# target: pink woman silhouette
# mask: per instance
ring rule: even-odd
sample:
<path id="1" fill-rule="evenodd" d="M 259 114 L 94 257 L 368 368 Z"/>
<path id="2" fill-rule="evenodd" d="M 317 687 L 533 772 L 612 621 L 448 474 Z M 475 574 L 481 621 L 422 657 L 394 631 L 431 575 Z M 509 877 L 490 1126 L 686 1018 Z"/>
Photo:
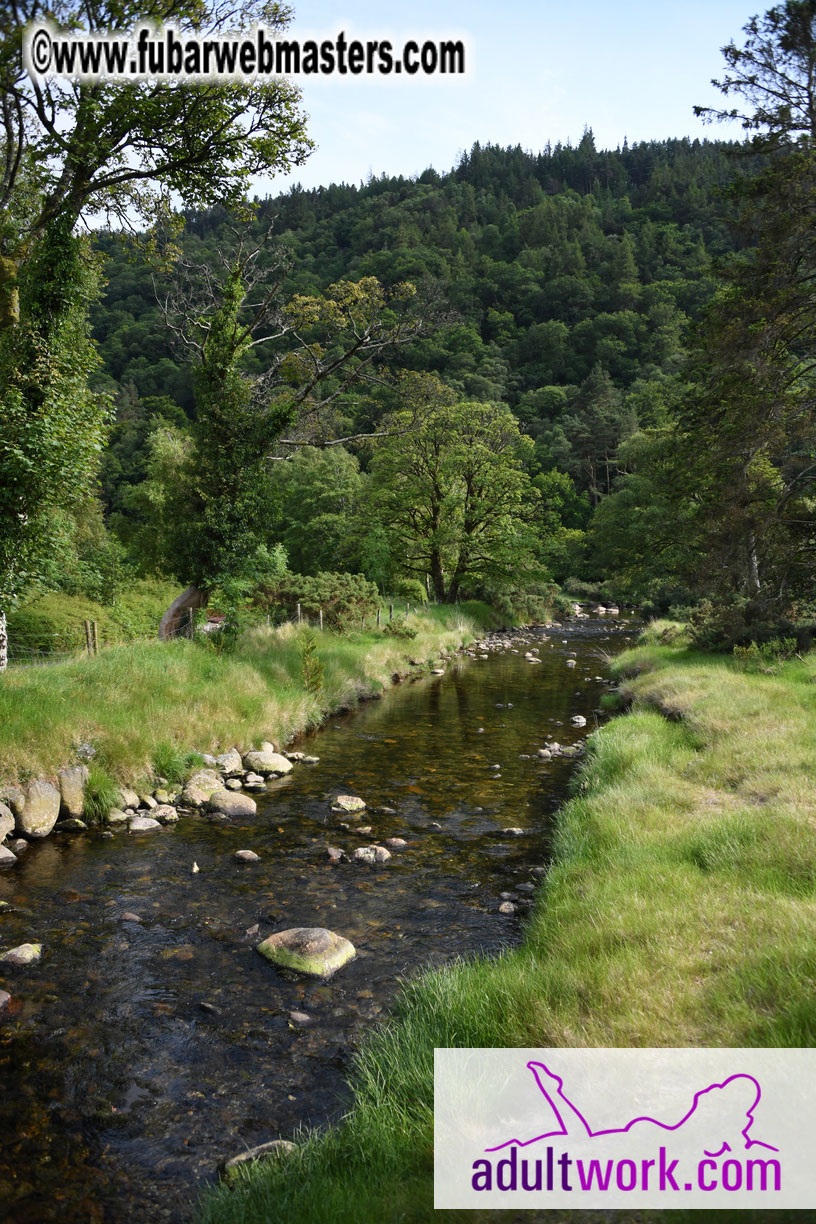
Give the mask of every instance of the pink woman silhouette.
<path id="1" fill-rule="evenodd" d="M 773 1151 L 780 1150 L 748 1135 L 754 1123 L 754 1111 L 762 1096 L 759 1082 L 751 1075 L 738 1073 L 695 1093 L 690 1109 L 677 1121 L 672 1123 L 662 1122 L 650 1116 L 638 1116 L 621 1127 L 593 1130 L 584 1116 L 565 1094 L 562 1079 L 541 1062 L 531 1061 L 526 1064 L 532 1072 L 539 1088 L 553 1111 L 558 1127 L 524 1141 L 514 1138 L 486 1150 L 495 1151 L 514 1145 L 524 1147 L 543 1139 L 570 1137 L 584 1140 L 623 1135 L 639 1139 L 682 1130 L 684 1141 L 708 1156 L 717 1157 L 728 1151 L 760 1147 Z"/>

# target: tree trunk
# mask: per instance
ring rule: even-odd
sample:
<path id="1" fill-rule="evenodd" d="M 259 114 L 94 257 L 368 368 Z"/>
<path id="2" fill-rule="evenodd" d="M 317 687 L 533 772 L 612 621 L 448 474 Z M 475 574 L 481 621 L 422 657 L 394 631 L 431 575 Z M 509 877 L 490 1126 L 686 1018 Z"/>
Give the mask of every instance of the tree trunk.
<path id="1" fill-rule="evenodd" d="M 163 641 L 178 636 L 185 636 L 190 612 L 205 607 L 208 601 L 208 594 L 196 587 L 191 586 L 175 599 L 162 617 L 159 628 L 159 638 Z"/>
<path id="2" fill-rule="evenodd" d="M 756 596 L 759 592 L 761 588 L 755 532 L 751 531 L 748 537 L 749 563 L 749 589 L 752 596 Z"/>
<path id="3" fill-rule="evenodd" d="M 441 556 L 437 548 L 433 547 L 431 551 L 430 563 L 431 565 L 431 579 L 433 584 L 434 594 L 437 601 L 444 602 L 446 597 L 445 590 L 444 573 L 442 565 Z"/>
<path id="4" fill-rule="evenodd" d="M 8 662 L 8 643 L 6 613 L 0 610 L 0 673 L 6 670 Z"/>

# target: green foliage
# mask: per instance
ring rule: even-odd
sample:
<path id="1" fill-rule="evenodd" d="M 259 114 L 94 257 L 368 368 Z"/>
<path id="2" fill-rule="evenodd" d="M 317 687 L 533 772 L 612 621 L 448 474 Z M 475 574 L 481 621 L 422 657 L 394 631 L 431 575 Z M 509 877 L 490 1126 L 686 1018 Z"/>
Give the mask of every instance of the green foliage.
<path id="1" fill-rule="evenodd" d="M 168 740 L 161 740 L 154 747 L 152 757 L 154 776 L 166 778 L 168 783 L 172 785 L 182 785 L 195 769 L 202 767 L 204 763 L 203 758 L 200 754 L 181 749 L 175 742 Z"/>
<path id="2" fill-rule="evenodd" d="M 284 547 L 292 570 L 302 574 L 313 574 L 331 569 L 361 569 L 361 555 L 365 550 L 359 514 L 359 504 L 363 483 L 358 460 L 341 446 L 333 446 L 325 450 L 303 446 L 286 461 L 273 464 L 266 481 L 266 494 L 274 508 L 271 520 L 271 530 Z"/>
<path id="3" fill-rule="evenodd" d="M 8 618 L 9 641 L 13 652 L 15 642 L 25 649 L 46 652 L 58 652 L 85 649 L 84 620 L 97 621 L 100 645 L 118 643 L 157 637 L 161 616 L 178 592 L 177 584 L 157 579 L 135 581 L 122 590 L 112 604 L 104 606 L 84 597 L 57 592 L 47 593 L 17 605 L 10 611 Z"/>
<path id="4" fill-rule="evenodd" d="M 53 538 L 65 520 L 53 520 L 54 513 L 81 499 L 88 491 L 106 431 L 110 411 L 106 398 L 88 391 L 88 379 L 98 361 L 88 333 L 87 307 L 99 291 L 97 262 L 90 257 L 87 242 L 72 235 L 72 223 L 62 218 L 48 223 L 20 277 L 21 320 L 16 325 L 0 329 L 0 603 L 17 596 L 25 585 L 41 575 Z"/>
<path id="5" fill-rule="evenodd" d="M 748 646 L 734 645 L 733 650 L 734 661 L 743 670 L 750 672 L 761 672 L 765 674 L 774 674 L 778 668 L 779 663 L 795 655 L 797 651 L 797 642 L 795 638 L 773 638 L 759 644 L 752 640 Z"/>
<path id="6" fill-rule="evenodd" d="M 525 575 L 536 576 L 532 522 L 538 495 L 525 468 L 532 458 L 533 443 L 521 434 L 515 417 L 505 405 L 451 402 L 451 394 L 432 379 L 424 379 L 419 386 L 428 403 L 417 424 L 413 410 L 405 409 L 389 418 L 390 435 L 376 447 L 371 467 L 370 506 L 391 544 L 394 565 L 430 578 L 437 599 L 454 603 L 459 596 L 486 585 L 496 589 Z"/>
<path id="7" fill-rule="evenodd" d="M 106 769 L 98 763 L 92 761 L 88 768 L 89 774 L 85 789 L 84 818 L 88 824 L 102 824 L 112 808 L 119 807 L 121 803 L 120 787 Z"/>
<path id="8" fill-rule="evenodd" d="M 302 672 L 304 686 L 309 695 L 319 698 L 323 690 L 324 672 L 324 665 L 317 656 L 317 648 L 318 640 L 315 631 L 307 627 L 302 629 L 299 635 Z"/>
<path id="9" fill-rule="evenodd" d="M 399 578 L 392 584 L 393 594 L 401 598 L 409 601 L 416 606 L 422 606 L 428 602 L 428 593 L 425 585 L 419 578 Z"/>
<path id="10" fill-rule="evenodd" d="M 399 616 L 391 620 L 386 621 L 383 627 L 383 633 L 389 637 L 393 637 L 405 640 L 411 640 L 417 636 L 417 630 L 408 625 L 405 618 Z"/>
<path id="11" fill-rule="evenodd" d="M 257 606 L 275 615 L 276 619 L 294 620 L 300 603 L 301 614 L 316 621 L 322 609 L 325 627 L 341 631 L 360 627 L 362 619 L 374 617 L 381 601 L 376 586 L 359 574 L 323 572 L 313 576 L 289 574 L 273 582 L 263 584 L 256 595 Z"/>

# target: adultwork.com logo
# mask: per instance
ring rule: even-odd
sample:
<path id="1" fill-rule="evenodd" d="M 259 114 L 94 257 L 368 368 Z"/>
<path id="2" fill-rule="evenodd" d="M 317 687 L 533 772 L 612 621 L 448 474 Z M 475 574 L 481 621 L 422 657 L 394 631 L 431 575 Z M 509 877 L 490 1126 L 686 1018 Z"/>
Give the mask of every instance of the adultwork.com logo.
<path id="1" fill-rule="evenodd" d="M 816 1061 L 812 1050 L 538 1050 L 437 1050 L 435 1086 L 435 1207 L 572 1207 L 808 1207 L 815 1205 L 808 1147 L 816 1118 L 805 1085 L 812 1084 Z"/>

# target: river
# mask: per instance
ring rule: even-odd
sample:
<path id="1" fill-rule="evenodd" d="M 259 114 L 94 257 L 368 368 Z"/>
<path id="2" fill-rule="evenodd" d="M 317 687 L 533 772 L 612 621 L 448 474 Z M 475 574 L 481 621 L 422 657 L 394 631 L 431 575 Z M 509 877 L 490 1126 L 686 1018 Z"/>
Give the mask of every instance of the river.
<path id="1" fill-rule="evenodd" d="M 15 1224 L 120 1224 L 140 1219 L 176 1224 L 190 1219 L 200 1184 L 212 1178 L 218 1161 L 256 1144 L 337 1118 L 349 1102 L 344 1076 L 355 1045 L 366 1028 L 386 1014 L 401 977 L 466 953 L 490 953 L 519 940 L 536 873 L 548 860 L 554 812 L 564 799 L 575 759 L 542 760 L 534 754 L 549 738 L 571 746 L 595 728 L 604 681 L 604 657 L 623 647 L 627 624 L 602 618 L 567 621 L 561 629 L 528 632 L 532 641 L 449 664 L 445 675 L 404 684 L 293 746 L 321 758 L 268 787 L 255 817 L 221 825 L 194 816 L 146 835 L 63 834 L 32 845 L 17 867 L 0 875 L 0 947 L 37 940 L 44 946 L 40 965 L 7 971 L 2 983 L 14 1000 L 0 1020 L 0 1212 Z M 353 940 L 359 956 L 326 984 L 284 975 L 263 960 L 254 947 L 267 933 L 295 926 L 325 926 Z M 349 850 L 395 836 L 408 842 L 387 864 L 330 863 L 327 844 Z M 370 836 L 343 829 L 329 802 L 339 792 L 363 797 Z M 236 863 L 237 849 L 257 851 L 258 863 Z M 582 730 L 569 723 L 576 713 L 588 721 Z M 504 899 L 517 907 L 512 915 L 499 912 Z M 537 646 L 540 664 L 524 657 Z"/>

